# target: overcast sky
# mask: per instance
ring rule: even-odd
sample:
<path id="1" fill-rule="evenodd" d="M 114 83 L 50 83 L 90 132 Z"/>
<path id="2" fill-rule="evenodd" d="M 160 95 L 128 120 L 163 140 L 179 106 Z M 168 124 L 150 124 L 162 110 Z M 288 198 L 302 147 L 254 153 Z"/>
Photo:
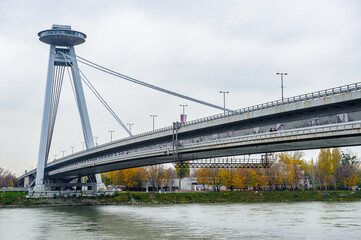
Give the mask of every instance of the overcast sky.
<path id="1" fill-rule="evenodd" d="M 0 166 L 19 175 L 26 169 L 35 168 L 37 161 L 49 50 L 49 46 L 39 41 L 37 35 L 39 31 L 51 28 L 51 24 L 66 24 L 77 30 L 87 34 L 86 42 L 75 49 L 78 55 L 124 74 L 164 88 L 219 105 L 223 105 L 223 98 L 219 90 L 229 91 L 226 102 L 227 108 L 236 109 L 281 98 L 280 79 L 275 72 L 289 72 L 285 79 L 285 97 L 358 82 L 361 74 L 361 1 L 312 0 L 294 1 L 279 0 L 231 1 L 192 0 L 172 1 L 65 1 L 30 1 L 0 0 Z M 150 114 L 158 114 L 155 122 L 156 128 L 167 126 L 178 120 L 182 109 L 178 104 L 189 104 L 185 111 L 190 120 L 222 112 L 221 111 L 163 94 L 90 69 L 80 64 L 82 70 L 124 123 L 133 123 L 132 132 L 136 134 L 153 129 Z M 62 156 L 61 150 L 71 153 L 70 146 L 75 146 L 75 151 L 82 150 L 82 131 L 69 79 L 65 78 L 54 135 L 50 158 Z M 113 138 L 118 139 L 126 136 L 124 131 L 88 90 L 84 86 L 94 136 L 98 136 L 100 144 L 110 141 L 109 130 L 115 130 Z"/>

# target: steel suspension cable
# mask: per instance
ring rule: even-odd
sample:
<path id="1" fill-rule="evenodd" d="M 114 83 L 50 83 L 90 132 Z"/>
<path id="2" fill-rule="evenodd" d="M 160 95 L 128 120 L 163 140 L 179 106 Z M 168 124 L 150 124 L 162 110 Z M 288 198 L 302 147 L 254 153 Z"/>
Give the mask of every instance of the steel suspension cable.
<path id="1" fill-rule="evenodd" d="M 200 100 L 180 94 L 163 88 L 152 85 L 136 79 L 130 77 L 114 71 L 110 69 L 106 68 L 88 60 L 79 56 L 77 56 L 79 62 L 80 62 L 91 67 L 104 72 L 123 79 L 143 86 L 175 96 L 191 101 L 211 107 L 218 109 L 223 111 L 224 110 L 231 112 L 234 110 L 229 109 L 219 106 Z"/>
<path id="2" fill-rule="evenodd" d="M 69 57 L 71 56 L 61 53 L 62 54 L 64 58 L 68 63 L 74 70 L 79 72 L 83 81 L 92 92 L 98 99 L 108 111 L 118 122 L 128 134 L 130 137 L 134 137 L 133 136 L 126 126 L 124 124 L 112 109 L 103 98 L 91 83 L 80 69 L 75 69 L 74 65 L 70 62 L 68 61 L 67 57 Z"/>
<path id="3" fill-rule="evenodd" d="M 80 69 L 79 70 L 80 74 L 81 72 L 82 78 L 84 82 L 93 93 L 103 105 L 110 113 L 118 122 L 129 135 L 130 137 L 134 137 L 133 136 L 128 129 L 115 113 L 94 87 L 86 77 Z"/>

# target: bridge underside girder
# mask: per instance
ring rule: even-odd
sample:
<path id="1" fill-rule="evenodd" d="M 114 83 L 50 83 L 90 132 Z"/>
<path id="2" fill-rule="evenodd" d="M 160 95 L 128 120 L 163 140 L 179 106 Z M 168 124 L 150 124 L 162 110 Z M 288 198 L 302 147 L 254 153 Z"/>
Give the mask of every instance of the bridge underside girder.
<path id="1" fill-rule="evenodd" d="M 92 174 L 116 170 L 138 167 L 176 162 L 180 160 L 187 161 L 191 160 L 215 158 L 219 157 L 266 153 L 299 150 L 303 150 L 325 148 L 335 147 L 356 146 L 361 144 L 361 133 L 350 136 L 338 136 L 310 139 L 310 138 L 291 141 L 286 139 L 271 142 L 238 146 L 232 146 L 225 144 L 222 146 L 218 146 L 208 150 L 196 149 L 184 151 L 180 151 L 178 156 L 174 155 L 168 155 L 164 153 L 155 154 L 154 156 L 141 158 L 136 159 L 132 158 L 124 160 L 114 159 L 114 161 L 110 163 L 96 163 L 88 167 L 84 167 L 80 169 L 75 169 L 72 171 L 63 172 L 58 174 L 47 175 L 50 179 L 54 178 L 71 179 L 80 176 L 84 176 Z"/>

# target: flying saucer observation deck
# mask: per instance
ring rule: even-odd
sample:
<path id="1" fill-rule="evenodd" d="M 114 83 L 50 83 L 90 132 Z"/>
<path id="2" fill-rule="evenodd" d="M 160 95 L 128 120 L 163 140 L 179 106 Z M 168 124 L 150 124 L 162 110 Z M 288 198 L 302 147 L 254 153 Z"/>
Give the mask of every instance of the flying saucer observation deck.
<path id="1" fill-rule="evenodd" d="M 59 46 L 73 46 L 81 44 L 85 42 L 86 35 L 84 33 L 77 31 L 71 30 L 69 26 L 64 26 L 64 28 L 58 28 L 53 26 L 53 28 L 51 29 L 42 31 L 38 33 L 39 39 L 41 41 L 48 44 Z"/>

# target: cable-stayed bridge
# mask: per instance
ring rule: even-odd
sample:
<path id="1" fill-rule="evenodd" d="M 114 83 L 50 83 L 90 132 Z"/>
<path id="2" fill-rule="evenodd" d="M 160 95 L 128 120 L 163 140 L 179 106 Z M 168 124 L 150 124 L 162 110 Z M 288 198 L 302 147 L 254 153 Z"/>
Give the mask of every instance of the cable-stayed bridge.
<path id="1" fill-rule="evenodd" d="M 31 170 L 19 178 L 24 182 L 24 186 L 35 182 L 35 191 L 41 191 L 52 186 L 66 184 L 87 175 L 94 182 L 101 184 L 100 173 L 114 170 L 165 163 L 190 161 L 200 159 L 208 159 L 220 157 L 309 149 L 360 145 L 361 135 L 361 83 L 352 84 L 324 90 L 257 105 L 233 111 L 207 102 L 164 89 L 124 75 L 94 63 L 75 54 L 74 45 L 85 42 L 86 34 L 72 30 L 69 26 L 53 25 L 52 29 L 43 31 L 38 34 L 40 40 L 50 45 L 48 72 L 41 136 L 37 169 Z M 174 122 L 168 127 L 133 136 L 111 108 L 99 94 L 78 66 L 78 62 L 85 64 L 112 75 L 155 90 L 214 108 L 224 110 L 224 114 L 220 114 L 182 123 Z M 85 151 L 75 153 L 52 162 L 47 162 L 65 70 L 72 79 L 73 87 L 80 115 L 86 147 Z M 94 146 L 93 138 L 82 87 L 82 81 L 92 91 L 124 129 L 130 137 L 98 146 Z"/>

